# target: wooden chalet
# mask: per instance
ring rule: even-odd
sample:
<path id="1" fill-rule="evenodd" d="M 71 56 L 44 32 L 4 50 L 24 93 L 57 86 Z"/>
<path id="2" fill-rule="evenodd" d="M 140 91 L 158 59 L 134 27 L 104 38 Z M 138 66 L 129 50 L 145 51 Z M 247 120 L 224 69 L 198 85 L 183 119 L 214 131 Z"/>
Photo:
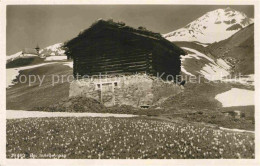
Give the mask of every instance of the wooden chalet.
<path id="1" fill-rule="evenodd" d="M 65 43 L 64 47 L 66 48 L 66 55 L 74 60 L 73 69 L 74 77 L 79 76 L 80 78 L 84 76 L 90 76 L 102 74 L 112 75 L 123 74 L 145 73 L 155 76 L 159 74 L 165 73 L 164 76 L 169 75 L 169 74 L 174 76 L 179 74 L 181 70 L 181 63 L 180 56 L 185 54 L 183 50 L 177 46 L 165 39 L 158 33 L 154 33 L 145 29 L 146 28 L 140 27 L 137 29 L 127 26 L 123 23 L 116 23 L 111 20 L 108 21 L 100 20 L 96 22 L 89 28 L 80 33 L 77 37 Z"/>

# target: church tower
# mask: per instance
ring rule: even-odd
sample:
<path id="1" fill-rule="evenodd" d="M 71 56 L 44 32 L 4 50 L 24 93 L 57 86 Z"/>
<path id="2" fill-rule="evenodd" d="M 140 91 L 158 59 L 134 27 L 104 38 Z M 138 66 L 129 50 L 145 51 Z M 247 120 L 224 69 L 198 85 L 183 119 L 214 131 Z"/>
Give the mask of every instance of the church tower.
<path id="1" fill-rule="evenodd" d="M 36 47 L 37 48 L 35 48 L 37 52 L 38 56 L 39 55 L 39 51 L 40 49 L 38 45 L 38 43 Z"/>

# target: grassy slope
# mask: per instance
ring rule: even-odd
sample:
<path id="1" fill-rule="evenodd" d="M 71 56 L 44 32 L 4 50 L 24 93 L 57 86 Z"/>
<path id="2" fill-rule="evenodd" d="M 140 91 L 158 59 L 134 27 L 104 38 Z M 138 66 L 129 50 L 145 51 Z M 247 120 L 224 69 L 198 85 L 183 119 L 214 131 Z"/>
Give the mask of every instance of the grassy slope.
<path id="1" fill-rule="evenodd" d="M 254 24 L 252 24 L 247 27 L 243 29 L 242 29 L 227 39 L 211 45 L 207 47 L 207 50 L 213 55 L 217 57 L 222 57 L 226 58 L 229 57 L 234 58 L 237 60 L 232 64 L 235 65 L 235 72 L 239 72 L 243 74 L 253 74 L 254 72 Z"/>
<path id="2" fill-rule="evenodd" d="M 165 112 L 171 114 L 175 113 L 179 113 L 178 117 L 179 116 L 186 119 L 186 120 L 193 121 L 209 123 L 231 128 L 236 128 L 254 130 L 254 106 L 247 106 L 231 107 L 225 108 L 221 106 L 221 103 L 216 100 L 215 97 L 217 94 L 222 93 L 231 89 L 232 88 L 238 88 L 245 89 L 254 90 L 254 87 L 249 87 L 237 84 L 227 83 L 213 83 L 207 84 L 203 83 L 201 84 L 187 84 L 185 91 L 181 94 L 175 96 L 167 100 L 163 105 L 168 111 Z M 248 36 L 244 36 L 253 32 L 252 27 L 247 28 L 235 35 L 228 39 L 218 43 L 213 44 L 213 45 L 206 48 L 202 46 L 195 43 L 189 42 L 173 42 L 180 47 L 186 47 L 194 49 L 199 51 L 208 55 L 210 47 L 218 47 L 223 46 L 223 42 L 224 43 L 231 48 L 238 51 L 238 47 L 244 51 L 249 50 L 254 50 L 249 46 L 252 46 L 252 37 Z M 209 62 L 202 59 L 198 60 L 193 58 L 194 59 L 186 59 L 183 64 L 184 68 L 189 72 L 195 75 L 199 74 L 195 71 L 200 71 L 203 66 Z M 249 51 L 249 57 L 241 58 L 247 54 L 239 53 L 240 58 L 245 60 L 239 64 L 239 70 L 244 69 L 243 72 L 244 74 L 249 73 L 254 66 L 248 64 L 253 63 L 254 54 Z M 230 117 L 225 117 L 222 112 L 233 111 L 238 110 L 245 113 L 245 118 L 240 120 Z M 211 54 L 211 58 L 217 58 L 217 56 L 213 57 Z M 243 40 L 239 40 L 242 36 Z M 175 118 L 178 115 L 174 114 Z M 220 52 L 215 52 L 218 54 Z M 184 114 L 183 112 L 188 112 Z"/>
<path id="3" fill-rule="evenodd" d="M 31 69 L 21 71 L 19 75 L 38 75 L 42 78 L 44 74 L 46 75 L 42 85 L 43 86 L 39 86 L 39 81 L 32 85 L 33 86 L 28 86 L 28 83 L 18 83 L 13 86 L 9 89 L 7 89 L 7 101 L 6 105 L 7 109 L 22 110 L 29 110 L 37 106 L 47 106 L 55 103 L 60 100 L 68 98 L 69 94 L 69 83 L 64 81 L 64 83 L 57 84 L 54 86 L 52 86 L 52 74 L 63 75 L 67 75 L 72 74 L 72 69 L 68 66 L 61 64 L 50 64 L 52 65 L 47 65 Z"/>
<path id="4" fill-rule="evenodd" d="M 216 100 L 215 97 L 218 94 L 229 90 L 234 87 L 239 88 L 247 88 L 240 85 L 235 85 L 223 83 L 208 83 L 194 84 L 188 83 L 184 92 L 176 95 L 169 98 L 165 101 L 157 105 L 147 109 L 134 108 L 130 106 L 115 106 L 108 108 L 106 108 L 101 104 L 97 102 L 89 101 L 89 99 L 81 98 L 72 98 L 68 100 L 64 101 L 64 100 L 58 103 L 48 107 L 37 107 L 33 109 L 36 110 L 51 112 L 86 112 L 109 113 L 130 114 L 145 115 L 153 117 L 165 119 L 165 120 L 172 119 L 178 120 L 180 117 L 183 121 L 194 122 L 207 123 L 207 124 L 230 128 L 234 128 L 250 130 L 254 130 L 254 106 L 231 107 L 225 108 L 222 107 L 221 103 Z M 223 112 L 233 111 L 238 110 L 245 113 L 245 118 L 237 119 L 232 116 L 226 116 Z"/>
<path id="5" fill-rule="evenodd" d="M 213 124 L 224 127 L 232 128 L 236 128 L 250 130 L 254 130 L 254 106 L 249 106 L 233 107 L 223 108 L 220 102 L 215 99 L 215 96 L 220 93 L 227 91 L 233 88 L 252 89 L 243 85 L 224 83 L 209 83 L 191 84 L 191 83 L 186 85 L 186 88 L 184 92 L 166 100 L 162 105 L 167 111 L 165 113 L 175 117 L 181 117 L 189 121 L 194 122 L 201 122 Z M 229 116 L 227 117 L 221 112 L 229 111 L 233 111 L 238 110 L 245 113 L 246 117 L 241 119 L 237 119 Z"/>

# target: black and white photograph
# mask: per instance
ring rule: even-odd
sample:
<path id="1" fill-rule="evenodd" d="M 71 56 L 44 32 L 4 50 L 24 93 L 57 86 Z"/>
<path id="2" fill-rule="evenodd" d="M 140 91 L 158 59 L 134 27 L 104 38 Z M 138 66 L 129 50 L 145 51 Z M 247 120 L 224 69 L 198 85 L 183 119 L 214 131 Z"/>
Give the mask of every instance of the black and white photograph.
<path id="1" fill-rule="evenodd" d="M 63 4 L 37 4 L 4 3 L 5 38 L 1 38 L 5 52 L 1 55 L 2 75 L 6 77 L 1 100 L 5 104 L 3 121 L 5 121 L 3 140 L 5 150 L 4 155 L 7 161 L 30 161 L 36 159 L 55 159 L 60 162 L 66 159 L 83 159 L 90 162 L 107 161 L 121 161 L 121 164 L 141 159 L 142 165 L 152 164 L 154 159 L 161 161 L 186 161 L 181 159 L 219 159 L 213 161 L 224 161 L 222 159 L 234 159 L 235 163 L 241 159 L 249 159 L 253 161 L 258 158 L 257 145 L 257 94 L 257 55 L 256 33 L 259 13 L 256 8 L 258 1 L 246 4 L 232 4 L 230 0 L 223 4 Z M 208 160 L 199 160 L 205 164 Z"/>

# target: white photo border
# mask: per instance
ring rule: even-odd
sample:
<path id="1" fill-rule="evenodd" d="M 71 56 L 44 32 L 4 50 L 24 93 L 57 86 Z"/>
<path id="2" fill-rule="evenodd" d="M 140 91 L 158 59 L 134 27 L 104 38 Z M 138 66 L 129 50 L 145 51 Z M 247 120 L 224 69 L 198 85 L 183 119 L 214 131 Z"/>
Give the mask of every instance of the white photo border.
<path id="1" fill-rule="evenodd" d="M 27 165 L 25 166 L 36 165 L 40 166 L 43 165 L 56 165 L 68 166 L 77 165 L 77 166 L 84 165 L 102 165 L 106 166 L 110 165 L 117 166 L 115 165 L 126 166 L 133 165 L 138 166 L 149 165 L 161 165 L 165 166 L 180 165 L 188 165 L 197 166 L 205 165 L 209 166 L 216 165 L 234 165 L 238 166 L 243 165 L 260 165 L 260 102 L 259 104 L 260 91 L 259 87 L 260 83 L 260 50 L 259 31 L 260 27 L 259 24 L 260 10 L 259 6 L 260 2 L 259 0 L 234 0 L 230 1 L 222 0 L 165 0 L 164 1 L 160 0 L 40 0 L 0 0 L 0 64 L 1 77 L 0 86 L 1 87 L 0 112 L 0 166 L 4 165 Z M 6 159 L 6 87 L 6 71 L 5 67 L 6 57 L 6 9 L 7 5 L 95 5 L 99 5 L 110 4 L 115 5 L 119 4 L 124 5 L 142 5 L 146 4 L 155 5 L 179 5 L 177 4 L 186 5 L 254 5 L 255 38 L 255 159 L 187 159 L 161 160 L 157 159 L 147 160 L 132 160 L 118 159 L 114 160 L 110 159 L 104 159 L 100 160 L 94 159 L 43 159 Z"/>

